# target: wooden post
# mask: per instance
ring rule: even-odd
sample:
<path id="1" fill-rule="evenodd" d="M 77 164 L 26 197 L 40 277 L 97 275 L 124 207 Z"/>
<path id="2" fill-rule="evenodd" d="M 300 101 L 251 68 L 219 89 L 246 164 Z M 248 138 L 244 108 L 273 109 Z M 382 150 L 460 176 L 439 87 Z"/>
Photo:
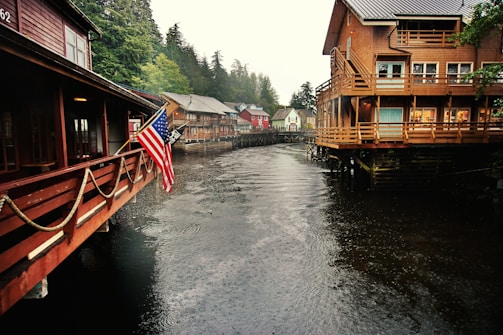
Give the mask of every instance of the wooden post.
<path id="1" fill-rule="evenodd" d="M 338 105 L 337 122 L 337 126 L 340 127 L 342 126 L 341 112 L 342 104 L 342 94 L 338 99 Z"/>
<path id="2" fill-rule="evenodd" d="M 108 128 L 107 111 L 106 104 L 106 100 L 104 100 L 102 106 L 100 122 L 101 122 L 101 130 L 102 144 L 103 156 L 105 157 L 109 156 L 109 150 L 108 133 L 109 129 Z"/>
<path id="3" fill-rule="evenodd" d="M 356 113 L 355 118 L 355 126 L 358 125 L 359 113 L 359 108 L 360 100 L 358 95 L 356 98 L 356 108 L 355 115 Z"/>
<path id="4" fill-rule="evenodd" d="M 68 161 L 67 144 L 65 123 L 64 108 L 64 102 L 63 91 L 61 86 L 59 86 L 55 95 L 54 102 L 55 124 L 56 157 L 57 155 L 56 160 L 58 164 L 58 168 L 68 167 Z"/>
<path id="5" fill-rule="evenodd" d="M 377 112 L 375 118 L 376 116 L 376 120 L 375 120 L 378 125 L 380 118 L 380 111 L 381 107 L 380 100 L 380 96 L 378 96 L 377 99 Z"/>

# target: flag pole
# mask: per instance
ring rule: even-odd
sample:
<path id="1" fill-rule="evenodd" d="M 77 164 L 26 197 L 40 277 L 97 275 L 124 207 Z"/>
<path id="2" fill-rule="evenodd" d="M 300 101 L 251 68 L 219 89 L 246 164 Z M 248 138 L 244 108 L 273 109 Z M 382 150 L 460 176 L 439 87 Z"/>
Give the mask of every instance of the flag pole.
<path id="1" fill-rule="evenodd" d="M 161 107 L 161 108 L 156 111 L 135 133 L 134 136 L 138 135 L 141 131 L 151 124 L 160 111 L 164 110 L 166 106 L 169 103 L 165 102 Z M 115 153 L 114 155 L 118 155 L 122 149 L 124 149 L 125 146 L 131 142 L 131 136 Z"/>

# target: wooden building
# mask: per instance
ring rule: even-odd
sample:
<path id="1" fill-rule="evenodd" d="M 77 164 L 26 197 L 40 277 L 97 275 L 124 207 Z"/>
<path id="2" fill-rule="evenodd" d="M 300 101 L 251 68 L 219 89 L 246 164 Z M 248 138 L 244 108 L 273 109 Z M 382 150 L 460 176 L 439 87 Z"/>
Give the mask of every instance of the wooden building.
<path id="1" fill-rule="evenodd" d="M 373 1 L 337 0 L 334 5 L 322 53 L 330 57 L 330 79 L 317 88 L 317 120 L 316 143 L 326 156 L 339 160 L 346 169 L 363 169 L 369 173 L 372 186 L 386 185 L 388 180 L 394 183 L 422 182 L 421 175 L 428 179 L 440 172 L 439 167 L 460 166 L 457 156 L 469 161 L 470 153 L 500 148 L 503 141 L 503 112 L 495 100 L 503 96 L 503 79 L 486 88 L 481 96 L 477 97 L 479 78 L 465 79 L 467 74 L 487 65 L 502 62 L 502 34 L 501 29 L 485 37 L 480 48 L 456 45 L 452 37 L 463 30 L 477 0 L 431 0 L 421 1 L 377 0 Z"/>
<path id="2" fill-rule="evenodd" d="M 212 97 L 202 96 L 191 94 L 180 94 L 168 92 L 164 92 L 160 95 L 168 104 L 167 110 L 171 124 L 177 127 L 186 124 L 186 127 L 182 136 L 179 141 L 175 144 L 174 148 L 186 151 L 204 151 L 212 149 L 232 148 L 232 141 L 238 134 L 236 130 L 238 117 L 237 111 L 229 107 L 225 104 Z"/>
<path id="3" fill-rule="evenodd" d="M 250 105 L 245 108 L 241 111 L 240 110 L 239 116 L 248 121 L 252 124 L 252 129 L 257 130 L 265 130 L 269 129 L 270 125 L 270 115 L 261 108 L 254 105 Z"/>
<path id="4" fill-rule="evenodd" d="M 92 234 L 99 229 L 106 230 L 106 221 L 157 175 L 157 169 L 144 150 L 131 142 L 119 150 L 129 137 L 129 123 L 131 118 L 144 119 L 159 109 L 157 105 L 105 79 L 92 71 L 92 40 L 101 36 L 100 30 L 70 0 L 1 0 L 0 5 L 0 60 L 3 82 L 0 97 L 2 104 L 0 111 L 0 314 L 2 314 L 34 288 L 46 282 L 48 275 Z"/>
<path id="5" fill-rule="evenodd" d="M 299 131 L 303 128 L 302 120 L 298 111 L 294 108 L 282 108 L 277 110 L 273 117 L 271 119 L 273 128 L 282 131 Z"/>

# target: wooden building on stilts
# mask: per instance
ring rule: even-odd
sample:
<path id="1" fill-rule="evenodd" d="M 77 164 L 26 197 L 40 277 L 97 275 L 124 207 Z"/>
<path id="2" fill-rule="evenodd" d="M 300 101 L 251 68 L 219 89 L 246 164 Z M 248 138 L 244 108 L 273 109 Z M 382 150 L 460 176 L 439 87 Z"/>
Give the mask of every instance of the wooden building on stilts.
<path id="1" fill-rule="evenodd" d="M 463 30 L 478 0 L 452 0 L 408 2 L 393 0 L 359 1 L 354 0 L 337 0 L 334 5 L 322 54 L 330 55 L 330 79 L 317 88 L 317 112 L 316 143 L 319 154 L 345 170 L 353 170 L 358 176 L 367 176 L 371 190 L 425 185 L 447 173 L 480 167 L 494 151 L 503 150 L 503 111 L 499 102 L 503 94 L 503 75 L 480 93 L 480 78 L 465 76 L 480 68 L 502 62 L 503 39 L 501 28 L 485 37 L 480 48 L 457 45 L 453 37 Z"/>
<path id="2" fill-rule="evenodd" d="M 0 111 L 0 316 L 26 295 L 44 296 L 48 275 L 89 237 L 98 230 L 106 230 L 108 219 L 157 176 L 158 170 L 149 156 L 137 143 L 129 142 L 122 151 L 116 152 L 130 137 L 130 119 L 141 120 L 158 110 L 159 106 L 103 78 L 92 71 L 91 37 L 99 38 L 101 31 L 69 0 L 2 0 L 0 4 L 0 62 L 3 84 L 0 93 L 2 104 Z"/>

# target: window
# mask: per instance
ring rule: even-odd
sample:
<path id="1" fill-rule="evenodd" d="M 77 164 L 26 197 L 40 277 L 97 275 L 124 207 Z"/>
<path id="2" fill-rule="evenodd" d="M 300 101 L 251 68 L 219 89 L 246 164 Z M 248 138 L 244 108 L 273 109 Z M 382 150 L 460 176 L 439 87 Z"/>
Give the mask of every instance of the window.
<path id="1" fill-rule="evenodd" d="M 436 120 L 436 109 L 434 108 L 417 108 L 413 111 L 411 111 L 410 116 L 410 122 L 424 123 L 428 123 L 435 122 Z"/>
<path id="2" fill-rule="evenodd" d="M 472 72 L 472 63 L 447 63 L 447 72 L 448 82 L 451 84 L 465 84 L 472 83 L 472 80 L 465 79 L 466 75 Z"/>
<path id="3" fill-rule="evenodd" d="M 84 155 L 89 155 L 91 152 L 89 134 L 88 119 L 74 119 L 74 152 L 77 157 L 84 157 Z"/>
<path id="4" fill-rule="evenodd" d="M 11 112 L 5 111 L 0 111 L 0 173 L 16 169 L 17 167 L 15 148 L 13 135 L 12 116 Z"/>
<path id="5" fill-rule="evenodd" d="M 65 27 L 66 53 L 66 58 L 75 63 L 83 67 L 87 67 L 87 48 L 86 39 L 82 37 L 68 27 Z"/>
<path id="6" fill-rule="evenodd" d="M 413 67 L 414 81 L 415 84 L 426 83 L 436 83 L 439 81 L 436 79 L 438 76 L 438 63 L 413 63 Z"/>
<path id="7" fill-rule="evenodd" d="M 381 78 L 399 78 L 403 77 L 403 73 L 404 63 L 402 62 L 393 63 L 383 62 L 379 62 L 377 63 L 378 71 L 378 77 Z"/>
<path id="8" fill-rule="evenodd" d="M 494 123 L 499 122 L 499 123 L 503 122 L 503 108 L 499 107 L 491 107 L 493 108 L 486 109 L 484 108 L 480 109 L 479 114 L 479 122 L 486 122 L 486 120 L 489 122 Z M 490 117 L 487 120 L 486 117 Z M 487 113 L 490 112 L 489 116 Z M 503 126 L 503 123 L 502 125 L 499 126 Z"/>
<path id="9" fill-rule="evenodd" d="M 376 82 L 377 88 L 382 89 L 394 89 L 399 90 L 403 89 L 404 85 L 404 70 L 405 62 L 377 62 L 376 64 L 377 78 Z"/>
<path id="10" fill-rule="evenodd" d="M 469 122 L 470 118 L 470 108 L 466 107 L 460 107 L 458 108 L 451 108 L 450 110 L 447 108 L 444 109 L 444 122 L 449 123 Z"/>
<path id="11" fill-rule="evenodd" d="M 503 71 L 498 73 L 494 75 L 496 75 L 495 82 L 498 83 L 503 83 Z M 482 68 L 491 67 L 489 66 L 494 66 L 498 65 L 503 66 L 503 63 L 484 63 L 486 62 L 482 63 Z"/>

